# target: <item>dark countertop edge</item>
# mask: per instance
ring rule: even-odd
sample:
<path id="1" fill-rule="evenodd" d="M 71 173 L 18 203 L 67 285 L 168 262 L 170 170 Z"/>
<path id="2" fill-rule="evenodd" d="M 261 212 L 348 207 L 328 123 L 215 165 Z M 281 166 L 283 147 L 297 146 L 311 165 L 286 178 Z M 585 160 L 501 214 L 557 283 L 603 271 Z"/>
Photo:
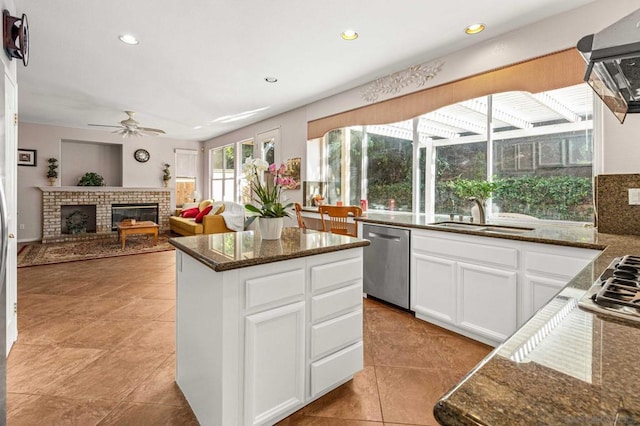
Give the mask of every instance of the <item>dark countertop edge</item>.
<path id="1" fill-rule="evenodd" d="M 170 239 L 169 243 L 217 272 L 221 272 L 230 270 L 271 263 L 315 255 L 328 253 L 355 248 L 368 246 L 371 243 L 367 240 L 363 240 L 342 244 L 337 246 L 325 247 L 304 250 L 296 253 L 265 257 L 246 259 L 222 263 L 218 263 L 179 243 Z"/>
<path id="2" fill-rule="evenodd" d="M 357 221 L 380 224 L 397 227 L 427 230 L 479 236 L 483 237 L 504 239 L 531 242 L 590 249 L 603 250 L 608 246 L 603 244 L 592 243 L 546 238 L 535 237 L 524 234 L 517 234 L 493 232 L 486 232 L 463 229 L 445 228 L 440 226 L 430 225 L 410 224 L 392 221 L 387 221 L 362 217 L 354 218 Z"/>

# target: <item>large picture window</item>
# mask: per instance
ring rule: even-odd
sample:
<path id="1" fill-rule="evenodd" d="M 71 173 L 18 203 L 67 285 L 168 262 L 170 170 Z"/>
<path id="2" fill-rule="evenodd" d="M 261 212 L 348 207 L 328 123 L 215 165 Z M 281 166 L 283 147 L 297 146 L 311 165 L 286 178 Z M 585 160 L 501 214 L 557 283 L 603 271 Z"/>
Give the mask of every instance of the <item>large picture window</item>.
<path id="1" fill-rule="evenodd" d="M 197 165 L 198 161 L 198 154 L 197 150 L 175 149 L 176 168 L 175 172 L 176 176 L 176 204 L 179 208 L 185 203 L 193 201 L 192 195 L 197 188 L 197 181 L 198 169 Z"/>
<path id="2" fill-rule="evenodd" d="M 592 192 L 592 115 L 593 101 L 592 92 L 585 83 L 535 94 L 524 92 L 506 92 L 468 100 L 447 106 L 407 121 L 383 125 L 357 126 L 329 131 L 322 140 L 322 144 L 310 143 L 308 158 L 323 157 L 321 181 L 326 203 L 359 204 L 359 199 L 367 199 L 371 210 L 411 211 L 416 213 L 469 215 L 471 201 L 458 196 L 462 182 L 493 182 L 496 186 L 486 212 L 491 216 L 527 216 L 542 219 L 587 222 L 593 221 Z M 305 202 L 309 200 L 311 194 L 305 194 Z"/>
<path id="3" fill-rule="evenodd" d="M 254 155 L 254 141 L 252 139 L 212 149 L 209 151 L 210 159 L 210 168 L 211 184 L 210 197 L 217 201 L 229 201 L 238 202 L 244 204 L 249 203 L 251 198 L 250 188 L 243 175 L 242 166 L 247 158 L 252 158 Z"/>

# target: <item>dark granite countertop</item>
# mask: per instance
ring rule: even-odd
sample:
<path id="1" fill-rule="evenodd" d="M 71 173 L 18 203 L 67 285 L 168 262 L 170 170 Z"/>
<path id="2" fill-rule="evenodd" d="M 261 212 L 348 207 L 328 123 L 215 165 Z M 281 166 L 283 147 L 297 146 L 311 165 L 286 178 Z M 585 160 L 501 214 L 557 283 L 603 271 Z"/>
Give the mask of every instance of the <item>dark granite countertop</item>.
<path id="1" fill-rule="evenodd" d="M 553 244 L 602 250 L 607 246 L 600 241 L 600 236 L 592 226 L 572 224 L 555 224 L 547 221 L 497 220 L 489 220 L 487 224 L 511 227 L 534 228 L 517 233 L 506 232 L 502 233 L 498 231 L 494 232 L 475 231 L 468 229 L 458 229 L 444 228 L 433 224 L 439 222 L 449 221 L 449 216 L 416 214 L 399 212 L 385 213 L 369 212 L 363 216 L 355 219 L 364 223 L 376 224 L 438 231 L 482 236 L 487 237 Z"/>
<path id="2" fill-rule="evenodd" d="M 252 231 L 236 232 L 171 238 L 168 242 L 216 271 L 223 271 L 309 256 L 370 245 L 369 241 L 350 237 L 317 231 L 294 228 L 284 228 L 281 240 L 262 240 L 258 232 Z"/>

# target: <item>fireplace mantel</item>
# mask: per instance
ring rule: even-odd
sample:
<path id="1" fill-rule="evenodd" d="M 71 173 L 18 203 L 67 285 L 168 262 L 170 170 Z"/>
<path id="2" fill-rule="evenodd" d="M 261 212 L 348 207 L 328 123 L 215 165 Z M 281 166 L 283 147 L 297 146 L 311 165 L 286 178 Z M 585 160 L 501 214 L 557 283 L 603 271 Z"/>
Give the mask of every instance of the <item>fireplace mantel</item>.
<path id="1" fill-rule="evenodd" d="M 42 193 L 42 243 L 66 241 L 81 239 L 91 239 L 103 237 L 112 237 L 116 234 L 112 230 L 112 204 L 151 203 L 158 203 L 158 222 L 161 232 L 167 232 L 169 228 L 169 217 L 171 213 L 171 189 L 163 188 L 106 187 L 64 186 L 60 187 L 50 186 L 46 187 L 39 187 Z M 96 205 L 96 232 L 76 235 L 62 234 L 61 217 L 61 206 L 69 205 Z"/>
<path id="2" fill-rule="evenodd" d="M 140 191 L 151 192 L 170 192 L 171 190 L 167 188 L 141 187 L 120 187 L 98 186 L 42 186 L 38 187 L 41 191 L 54 192 L 129 192 L 133 191 L 136 192 Z"/>

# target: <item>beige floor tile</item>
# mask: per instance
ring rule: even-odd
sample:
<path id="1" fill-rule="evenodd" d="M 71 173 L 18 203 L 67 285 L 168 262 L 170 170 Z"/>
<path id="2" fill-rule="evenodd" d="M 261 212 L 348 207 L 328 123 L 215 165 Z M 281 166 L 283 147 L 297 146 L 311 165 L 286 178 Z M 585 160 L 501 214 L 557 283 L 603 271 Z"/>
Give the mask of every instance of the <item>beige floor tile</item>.
<path id="1" fill-rule="evenodd" d="M 199 424 L 189 407 L 183 407 L 167 405 L 132 403 L 122 403 L 98 425 L 103 426 L 115 425 L 120 426 L 124 425 L 139 426 L 178 426 L 198 426 Z"/>
<path id="2" fill-rule="evenodd" d="M 125 400 L 130 402 L 151 403 L 167 405 L 188 406 L 188 404 L 179 388 L 175 382 L 176 360 L 175 355 L 172 355 L 142 383 L 127 396 Z"/>
<path id="3" fill-rule="evenodd" d="M 154 319 L 159 317 L 170 309 L 175 305 L 175 301 L 171 300 L 149 299 L 133 299 L 131 302 L 119 309 L 113 311 L 110 316 L 111 319 Z"/>
<path id="4" fill-rule="evenodd" d="M 440 369 L 448 367 L 450 364 L 441 357 L 439 348 L 436 341 L 418 328 L 413 327 L 407 329 L 403 332 L 391 331 L 370 332 L 370 343 L 374 366 L 388 366 L 422 368 Z"/>
<path id="5" fill-rule="evenodd" d="M 167 354 L 143 351 L 111 351 L 75 374 L 70 376 L 51 391 L 54 395 L 73 398 L 102 399 L 114 401 L 120 401 L 147 378 L 158 367 L 167 359 Z"/>
<path id="6" fill-rule="evenodd" d="M 176 309 L 175 305 L 153 320 L 158 321 L 162 321 L 175 322 Z"/>
<path id="7" fill-rule="evenodd" d="M 132 350 L 157 352 L 170 354 L 175 352 L 175 324 L 171 322 L 155 321 L 144 321 L 144 323 L 132 333 L 120 342 L 114 349 L 116 351 L 123 351 Z"/>
<path id="8" fill-rule="evenodd" d="M 28 345 L 17 343 L 13 348 L 7 360 L 7 391 L 18 393 L 47 393 L 76 373 L 82 370 L 105 354 L 104 350 L 79 348 L 64 348 L 52 346 Z"/>
<path id="9" fill-rule="evenodd" d="M 447 380 L 446 373 L 434 370 L 392 367 L 375 367 L 384 422 L 420 425 L 436 425 L 437 423 L 433 416 L 433 406 L 448 388 L 442 383 Z"/>
<path id="10" fill-rule="evenodd" d="M 355 375 L 353 379 L 326 395 L 315 401 L 300 411 L 304 416 L 326 417 L 342 419 L 376 421 L 382 421 L 382 418 L 374 367 L 366 367 Z"/>
<path id="11" fill-rule="evenodd" d="M 383 426 L 383 422 L 378 422 L 354 420 L 308 416 L 302 415 L 295 415 L 275 424 L 278 426 Z"/>
<path id="12" fill-rule="evenodd" d="M 117 406 L 117 402 L 71 399 L 48 396 L 24 395 L 8 393 L 8 404 L 9 409 L 7 413 L 7 424 L 14 426 L 55 425 L 78 425 L 87 426 L 96 425 L 103 419 Z"/>
<path id="13" fill-rule="evenodd" d="M 55 345 L 59 344 L 88 325 L 88 322 L 79 322 L 75 317 L 64 314 L 56 316 L 47 316 L 37 317 L 41 320 L 37 323 L 19 330 L 18 342 L 25 344 L 38 345 Z"/>
<path id="14" fill-rule="evenodd" d="M 148 321 L 138 320 L 123 320 L 97 319 L 96 320 L 87 322 L 89 323 L 60 343 L 61 346 L 68 347 L 75 347 L 94 348 L 111 350 L 138 330 L 148 323 Z"/>

